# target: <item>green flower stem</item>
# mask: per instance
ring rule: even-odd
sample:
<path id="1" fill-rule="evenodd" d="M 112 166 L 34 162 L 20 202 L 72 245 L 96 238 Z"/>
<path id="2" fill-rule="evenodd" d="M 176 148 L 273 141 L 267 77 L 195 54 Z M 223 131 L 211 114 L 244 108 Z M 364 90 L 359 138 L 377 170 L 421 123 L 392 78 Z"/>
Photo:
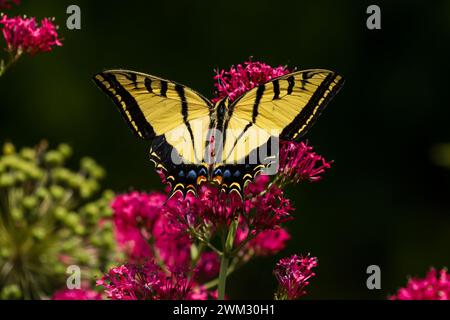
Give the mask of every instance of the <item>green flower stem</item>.
<path id="1" fill-rule="evenodd" d="M 218 300 L 224 300 L 225 296 L 226 281 L 228 272 L 228 268 L 230 260 L 233 256 L 231 254 L 233 251 L 233 247 L 237 229 L 239 222 L 240 215 L 238 214 L 234 221 L 230 225 L 227 233 L 224 239 L 223 244 L 223 252 L 221 256 L 220 270 L 219 274 L 218 295 Z"/>
<path id="2" fill-rule="evenodd" d="M 19 50 L 14 56 L 11 52 L 10 55 L 10 57 L 7 63 L 5 64 L 3 60 L 1 60 L 0 69 L 0 77 L 4 75 L 6 71 L 18 61 L 22 54 L 21 50 L 20 52 Z"/>
<path id="3" fill-rule="evenodd" d="M 212 250 L 219 255 L 222 255 L 222 252 L 218 249 L 207 239 L 193 228 L 190 228 L 190 232 L 195 238 L 208 247 Z"/>
<path id="4" fill-rule="evenodd" d="M 226 275 L 227 277 L 231 275 L 237 268 L 238 267 L 239 259 L 235 258 L 231 263 L 230 262 L 227 269 L 227 273 Z M 218 286 L 219 280 L 219 278 L 216 278 L 208 282 L 203 285 L 206 289 L 211 289 Z"/>
<path id="5" fill-rule="evenodd" d="M 218 290 L 218 300 L 224 300 L 225 297 L 226 281 L 228 269 L 229 259 L 226 255 L 227 254 L 222 254 L 221 258 L 220 269 L 219 277 Z"/>

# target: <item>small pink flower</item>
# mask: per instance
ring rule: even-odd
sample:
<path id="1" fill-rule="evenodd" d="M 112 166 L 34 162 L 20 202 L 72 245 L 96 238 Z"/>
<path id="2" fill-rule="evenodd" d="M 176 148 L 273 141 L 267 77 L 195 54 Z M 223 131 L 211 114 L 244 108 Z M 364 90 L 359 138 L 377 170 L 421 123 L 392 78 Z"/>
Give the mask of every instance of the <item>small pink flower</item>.
<path id="1" fill-rule="evenodd" d="M 217 82 L 215 83 L 216 91 L 216 97 L 211 101 L 216 102 L 225 97 L 228 97 L 231 101 L 235 100 L 244 93 L 259 85 L 286 74 L 290 72 L 285 66 L 281 66 L 274 68 L 262 62 L 254 62 L 250 60 L 248 61 L 231 67 L 229 71 L 221 70 L 222 71 L 217 70 L 214 78 Z"/>
<path id="2" fill-rule="evenodd" d="M 190 294 L 188 295 L 187 300 L 217 300 L 218 298 L 218 291 L 216 290 L 211 291 L 211 290 L 208 291 L 204 286 L 200 285 L 195 285 L 191 290 Z"/>
<path id="3" fill-rule="evenodd" d="M 286 246 L 286 242 L 291 238 L 289 234 L 284 228 L 279 228 L 274 230 L 267 230 L 260 233 L 253 239 L 249 242 L 247 246 L 251 248 L 255 253 L 255 255 L 261 256 L 274 255 L 283 250 Z"/>
<path id="4" fill-rule="evenodd" d="M 0 24 L 3 28 L 2 30 L 3 36 L 6 42 L 8 51 L 15 54 L 23 52 L 33 55 L 40 52 L 50 52 L 54 46 L 62 46 L 61 40 L 58 38 L 57 27 L 50 19 L 46 18 L 41 20 L 40 27 L 34 18 L 26 18 L 18 16 L 10 18 L 6 15 L 3 15 L 0 20 Z"/>
<path id="5" fill-rule="evenodd" d="M 148 242 L 149 234 L 158 218 L 159 218 L 160 210 L 166 199 L 164 194 L 155 192 L 149 194 L 133 192 L 132 193 L 117 196 L 113 201 L 111 206 L 114 212 L 113 217 L 117 242 L 122 248 L 126 250 L 132 261 L 147 259 L 153 256 Z"/>
<path id="6" fill-rule="evenodd" d="M 203 280 L 209 280 L 217 276 L 218 276 L 220 268 L 220 259 L 216 252 L 204 252 L 201 256 L 196 269 L 196 278 Z"/>
<path id="7" fill-rule="evenodd" d="M 246 200 L 245 205 L 246 207 L 244 215 L 247 225 L 251 228 L 253 233 L 258 233 L 261 231 L 274 229 L 279 227 L 283 223 L 292 219 L 292 213 L 295 209 L 288 198 L 284 197 L 284 192 L 275 185 L 267 188 L 265 193 L 259 195 Z"/>
<path id="8" fill-rule="evenodd" d="M 230 194 L 220 193 L 219 188 L 209 185 L 204 185 L 200 187 L 197 198 L 189 194 L 184 200 L 182 196 L 174 196 L 168 203 L 163 210 L 164 212 L 174 224 L 177 229 L 181 232 L 188 232 L 189 229 L 197 229 L 205 225 L 210 225 L 216 228 L 222 226 L 229 226 L 236 216 L 238 212 L 243 210 L 243 200 L 235 193 Z"/>
<path id="9" fill-rule="evenodd" d="M 409 279 L 406 287 L 399 289 L 396 295 L 389 297 L 390 300 L 450 300 L 450 273 L 445 269 L 440 270 L 439 272 L 432 268 L 427 274 L 425 278 L 413 278 Z"/>
<path id="10" fill-rule="evenodd" d="M 191 257 L 190 254 L 190 249 L 192 241 L 186 231 L 178 229 L 174 226 L 173 222 L 169 220 L 167 216 L 160 214 L 152 230 L 150 238 L 154 245 L 154 249 L 166 266 L 170 268 L 177 267 L 185 268 L 189 265 Z"/>
<path id="11" fill-rule="evenodd" d="M 305 257 L 294 255 L 290 257 L 281 259 L 277 264 L 273 272 L 278 282 L 279 286 L 278 290 L 275 296 L 276 299 L 285 300 L 294 300 L 306 294 L 305 288 L 309 285 L 309 279 L 316 274 L 311 270 L 317 266 L 317 258 L 308 256 Z"/>
<path id="12" fill-rule="evenodd" d="M 82 289 L 66 289 L 55 292 L 52 298 L 52 300 L 102 300 L 102 298 L 101 294 L 92 290 Z"/>
<path id="13" fill-rule="evenodd" d="M 289 233 L 284 229 L 279 227 L 272 230 L 271 229 L 263 231 L 259 233 L 244 246 L 242 253 L 247 254 L 259 256 L 264 256 L 275 255 L 286 247 L 286 243 L 291 237 Z M 247 238 L 249 230 L 247 226 L 243 220 L 237 229 L 235 241 L 236 245 L 240 244 Z"/>
<path id="14" fill-rule="evenodd" d="M 278 227 L 282 223 L 292 219 L 291 214 L 294 210 L 289 199 L 285 198 L 282 190 L 275 186 L 268 188 L 268 179 L 262 177 L 248 187 L 245 192 L 246 198 L 244 201 L 235 193 L 227 194 L 220 192 L 220 189 L 214 186 L 206 185 L 202 186 L 197 197 L 187 195 L 186 199 L 174 197 L 170 201 L 163 209 L 163 211 L 179 232 L 198 229 L 205 225 L 213 226 L 213 231 L 223 227 L 228 227 L 235 218 L 240 214 L 254 233 Z"/>
<path id="15" fill-rule="evenodd" d="M 314 152 L 312 147 L 303 142 L 281 141 L 280 144 L 279 173 L 287 178 L 293 179 L 294 182 L 307 181 L 315 182 L 321 179 L 321 175 L 325 172 L 325 170 L 330 168 L 332 162 L 328 162 L 322 157 Z"/>
<path id="16" fill-rule="evenodd" d="M 128 264 L 113 268 L 102 279 L 97 281 L 97 285 L 104 287 L 108 298 L 115 300 L 177 300 L 186 299 L 191 292 L 192 284 L 183 272 L 173 271 L 170 275 L 166 275 L 154 262 L 148 262 L 142 265 Z"/>

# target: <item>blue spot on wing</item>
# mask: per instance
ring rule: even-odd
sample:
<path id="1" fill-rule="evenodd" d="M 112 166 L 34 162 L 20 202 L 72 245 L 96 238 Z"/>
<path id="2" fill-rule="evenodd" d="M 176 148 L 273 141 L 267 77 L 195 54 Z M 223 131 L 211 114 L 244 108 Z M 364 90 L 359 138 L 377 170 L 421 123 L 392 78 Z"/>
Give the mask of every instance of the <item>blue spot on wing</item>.
<path id="1" fill-rule="evenodd" d="M 188 180 L 189 179 L 195 180 L 197 178 L 197 174 L 196 174 L 195 170 L 190 170 L 187 176 Z"/>

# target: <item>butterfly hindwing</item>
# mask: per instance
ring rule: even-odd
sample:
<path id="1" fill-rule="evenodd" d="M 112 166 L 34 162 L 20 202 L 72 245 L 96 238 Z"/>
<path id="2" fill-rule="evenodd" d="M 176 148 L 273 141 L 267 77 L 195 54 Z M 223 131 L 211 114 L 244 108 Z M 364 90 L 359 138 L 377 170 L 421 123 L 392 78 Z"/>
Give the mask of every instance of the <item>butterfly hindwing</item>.
<path id="1" fill-rule="evenodd" d="M 169 197 L 179 192 L 185 195 L 190 192 L 197 195 L 197 191 L 201 184 L 208 180 L 208 166 L 203 163 L 184 163 L 182 158 L 174 148 L 169 144 L 167 142 L 164 136 L 160 136 L 153 140 L 150 150 L 150 159 L 155 165 L 156 170 L 163 173 L 165 181 L 170 184 L 171 189 Z"/>

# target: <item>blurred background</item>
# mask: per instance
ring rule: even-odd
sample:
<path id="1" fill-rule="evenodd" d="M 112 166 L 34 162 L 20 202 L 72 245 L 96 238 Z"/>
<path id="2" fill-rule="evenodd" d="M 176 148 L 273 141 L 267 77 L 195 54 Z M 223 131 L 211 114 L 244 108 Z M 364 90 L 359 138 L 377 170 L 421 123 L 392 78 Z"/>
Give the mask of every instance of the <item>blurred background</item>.
<path id="1" fill-rule="evenodd" d="M 0 79 L 0 142 L 11 141 L 19 146 L 34 145 L 44 138 L 52 144 L 67 142 L 75 149 L 75 158 L 87 154 L 96 159 L 107 171 L 105 186 L 118 192 L 163 189 L 147 157 L 148 143 L 135 138 L 111 102 L 91 81 L 93 74 L 108 68 L 125 68 L 153 74 L 178 81 L 212 97 L 214 68 L 226 69 L 250 57 L 274 65 L 286 65 L 300 69 L 325 68 L 337 71 L 347 80 L 345 85 L 306 137 L 319 153 L 335 163 L 322 182 L 291 187 L 288 192 L 296 207 L 296 219 L 286 225 L 293 237 L 287 249 L 277 256 L 256 259 L 231 276 L 227 287 L 232 298 L 271 298 L 275 287 L 272 269 L 278 258 L 293 253 L 311 253 L 319 258 L 319 267 L 305 299 L 384 299 L 406 283 L 406 276 L 424 276 L 429 267 L 450 266 L 450 172 L 438 163 L 432 152 L 437 144 L 450 142 L 448 93 L 450 44 L 450 1 L 376 1 L 381 8 L 382 30 L 366 29 L 366 7 L 373 3 L 362 1 L 221 1 L 191 1 L 184 3 L 156 1 L 25 1 L 10 14 L 25 14 L 39 18 L 55 16 L 65 45 L 51 53 L 24 58 Z M 80 5 L 82 13 L 82 30 L 69 31 L 66 27 L 66 7 L 72 4 Z M 370 291 L 366 286 L 366 267 L 379 264 L 382 272 L 382 289 Z"/>

